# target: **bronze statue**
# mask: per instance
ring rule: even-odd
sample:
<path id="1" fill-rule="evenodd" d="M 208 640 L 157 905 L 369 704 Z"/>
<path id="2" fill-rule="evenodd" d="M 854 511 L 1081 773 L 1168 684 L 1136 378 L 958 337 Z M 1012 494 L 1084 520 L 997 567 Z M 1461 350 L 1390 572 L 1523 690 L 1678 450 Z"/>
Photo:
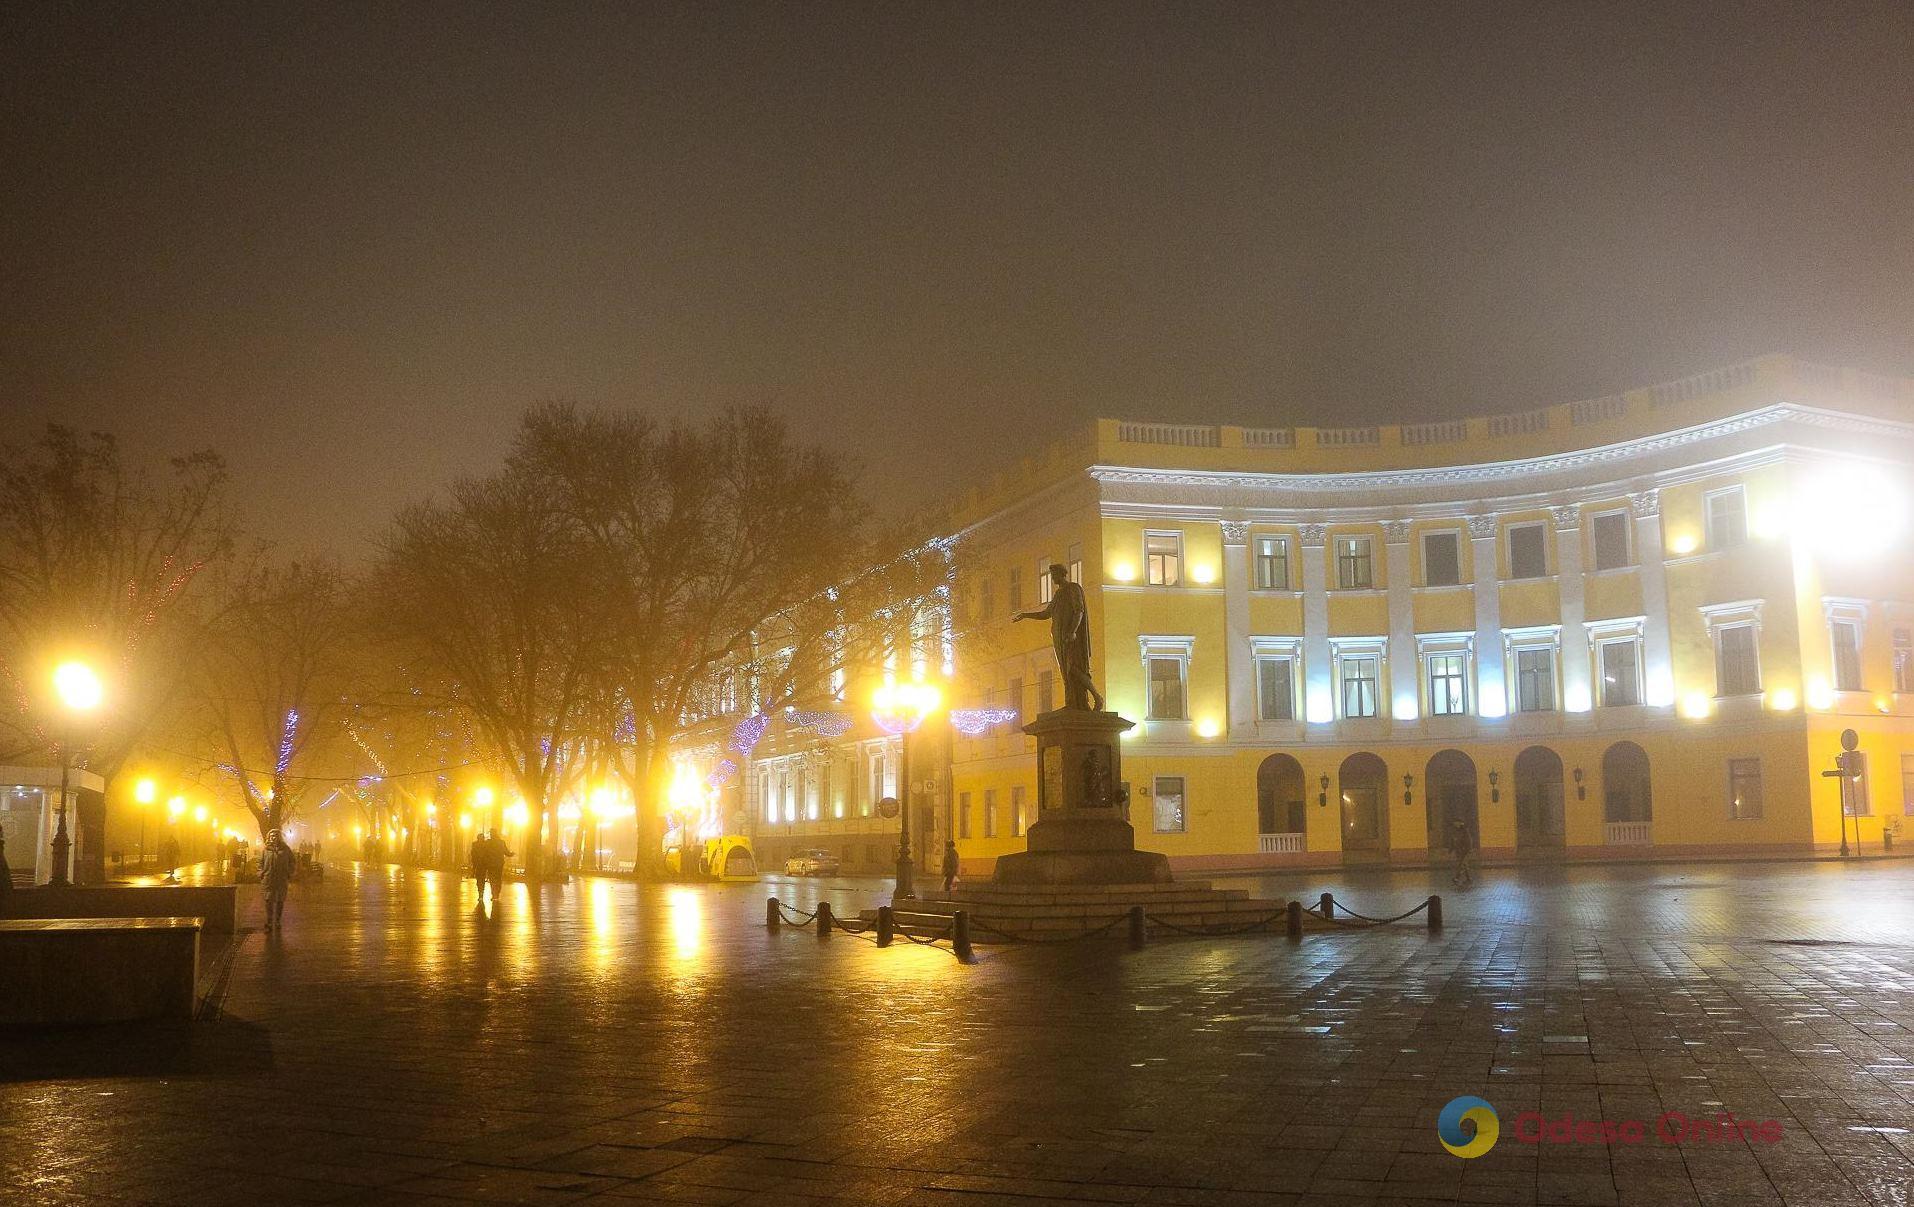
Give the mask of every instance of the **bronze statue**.
<path id="1" fill-rule="evenodd" d="M 1090 673 L 1090 639 L 1085 596 L 1081 586 L 1069 580 L 1067 568 L 1060 564 L 1052 564 L 1048 570 L 1053 586 L 1052 598 L 1044 609 L 1016 614 L 1014 620 L 1045 619 L 1050 620 L 1053 649 L 1064 686 L 1066 708 L 1104 710 L 1105 700 L 1093 684 Z"/>

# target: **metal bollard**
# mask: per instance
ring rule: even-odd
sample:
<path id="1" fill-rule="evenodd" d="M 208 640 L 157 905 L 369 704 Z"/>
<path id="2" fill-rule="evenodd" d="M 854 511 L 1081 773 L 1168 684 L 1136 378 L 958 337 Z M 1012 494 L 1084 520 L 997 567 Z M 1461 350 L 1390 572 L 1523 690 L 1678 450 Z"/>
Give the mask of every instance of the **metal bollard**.
<path id="1" fill-rule="evenodd" d="M 1441 930 L 1443 926 L 1442 899 L 1439 895 L 1432 895 L 1428 900 L 1428 930 L 1433 933 Z"/>
<path id="2" fill-rule="evenodd" d="M 1146 917 L 1144 907 L 1140 905 L 1133 905 L 1129 911 L 1129 938 L 1132 948 L 1142 948 L 1146 942 Z"/>
<path id="3" fill-rule="evenodd" d="M 1333 895 L 1326 891 L 1321 894 L 1319 902 L 1319 908 L 1322 915 L 1326 920 L 1333 917 L 1334 904 Z"/>
<path id="4" fill-rule="evenodd" d="M 778 899 L 774 896 L 767 898 L 766 915 L 766 924 L 769 929 L 775 930 L 780 928 L 782 919 Z"/>
<path id="5" fill-rule="evenodd" d="M 876 942 L 878 947 L 886 947 L 892 944 L 894 931 L 894 915 L 892 906 L 884 905 L 877 908 L 876 934 Z"/>
<path id="6" fill-rule="evenodd" d="M 1286 929 L 1287 937 L 1292 940 L 1300 941 L 1303 936 L 1303 908 L 1299 900 L 1291 900 L 1287 903 L 1286 912 Z"/>
<path id="7" fill-rule="evenodd" d="M 973 954 L 969 930 L 969 920 L 967 911 L 956 911 L 953 916 L 952 925 L 952 933 L 953 951 L 957 958 L 966 963 L 973 961 Z"/>
<path id="8" fill-rule="evenodd" d="M 825 939 L 829 937 L 833 928 L 833 919 L 831 907 L 829 902 L 820 902 L 816 914 L 817 935 L 819 939 Z"/>

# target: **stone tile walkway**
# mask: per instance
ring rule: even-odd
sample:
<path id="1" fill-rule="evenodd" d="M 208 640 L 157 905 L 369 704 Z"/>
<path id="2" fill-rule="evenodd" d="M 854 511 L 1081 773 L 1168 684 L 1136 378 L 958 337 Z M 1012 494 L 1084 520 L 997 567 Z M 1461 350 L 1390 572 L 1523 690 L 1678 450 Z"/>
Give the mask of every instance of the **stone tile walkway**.
<path id="1" fill-rule="evenodd" d="M 968 968 L 942 950 L 762 928 L 768 892 L 806 909 L 823 893 L 844 913 L 881 898 L 874 881 L 687 888 L 592 881 L 535 893 L 514 884 L 493 918 L 475 913 L 470 884 L 436 873 L 336 864 L 324 884 L 297 887 L 283 934 L 242 936 L 220 1019 L 182 1028 L 0 1036 L 0 1203 L 377 1203 L 1028 1204 L 1040 1202 L 1219 1205 L 1347 1203 L 1908 1204 L 1914 1174 L 1914 867 L 1796 864 L 1494 871 L 1475 889 L 1447 893 L 1449 929 L 1312 934 L 1300 947 L 1272 938 L 988 949 Z M 1274 897 L 1331 891 L 1368 913 L 1397 910 L 1431 890 L 1427 873 L 1313 874 L 1246 884 Z M 1460 1160 L 1437 1143 L 1436 1113 L 1464 1093 L 1488 1099 L 1500 1117 L 1501 1138 L 1484 1157 Z M 1642 1144 L 1530 1144 L 1516 1138 L 1524 1112 L 1651 1125 Z M 1661 1143 L 1651 1126 L 1667 1112 L 1779 1122 L 1779 1142 Z"/>

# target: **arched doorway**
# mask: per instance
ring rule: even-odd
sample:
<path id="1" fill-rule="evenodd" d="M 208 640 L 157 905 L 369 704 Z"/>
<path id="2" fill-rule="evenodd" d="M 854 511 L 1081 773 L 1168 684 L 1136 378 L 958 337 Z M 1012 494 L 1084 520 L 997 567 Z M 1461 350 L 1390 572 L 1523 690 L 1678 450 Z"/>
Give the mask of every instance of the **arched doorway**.
<path id="1" fill-rule="evenodd" d="M 1259 833 L 1263 835 L 1304 833 L 1306 819 L 1304 773 L 1300 763 L 1288 754 L 1273 754 L 1262 761 L 1257 772 L 1257 794 Z"/>
<path id="2" fill-rule="evenodd" d="M 1472 759 L 1461 751 L 1451 749 L 1439 752 L 1428 763 L 1424 779 L 1424 791 L 1429 849 L 1432 855 L 1449 848 L 1451 824 L 1459 820 L 1466 826 L 1476 849 L 1480 846 L 1477 795 L 1477 769 Z"/>
<path id="3" fill-rule="evenodd" d="M 1549 748 L 1537 746 L 1525 749 L 1517 756 L 1514 768 L 1517 854 L 1541 854 L 1560 853 L 1565 847 L 1563 764 L 1559 756 Z"/>
<path id="4" fill-rule="evenodd" d="M 1650 842 L 1650 828 L 1652 820 L 1652 801 L 1649 760 L 1645 751 L 1634 742 L 1622 741 L 1611 746 L 1604 754 L 1602 765 L 1605 832 L 1604 841 L 1611 845 L 1644 845 Z"/>
<path id="5" fill-rule="evenodd" d="M 1372 753 L 1364 752 L 1347 757 L 1339 769 L 1338 786 L 1342 812 L 1344 853 L 1358 858 L 1386 858 L 1388 849 L 1387 818 L 1387 769 L 1382 759 Z"/>

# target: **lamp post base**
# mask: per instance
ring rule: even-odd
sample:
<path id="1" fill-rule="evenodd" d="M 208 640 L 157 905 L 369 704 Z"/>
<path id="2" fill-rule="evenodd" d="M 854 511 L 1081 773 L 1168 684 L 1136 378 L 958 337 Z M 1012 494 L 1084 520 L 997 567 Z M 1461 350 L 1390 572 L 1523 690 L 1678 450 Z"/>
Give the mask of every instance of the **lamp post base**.
<path id="1" fill-rule="evenodd" d="M 896 881 L 893 896 L 893 900 L 906 900 L 915 898 L 914 887 L 914 865 L 908 853 L 900 853 L 896 865 L 895 877 Z"/>

